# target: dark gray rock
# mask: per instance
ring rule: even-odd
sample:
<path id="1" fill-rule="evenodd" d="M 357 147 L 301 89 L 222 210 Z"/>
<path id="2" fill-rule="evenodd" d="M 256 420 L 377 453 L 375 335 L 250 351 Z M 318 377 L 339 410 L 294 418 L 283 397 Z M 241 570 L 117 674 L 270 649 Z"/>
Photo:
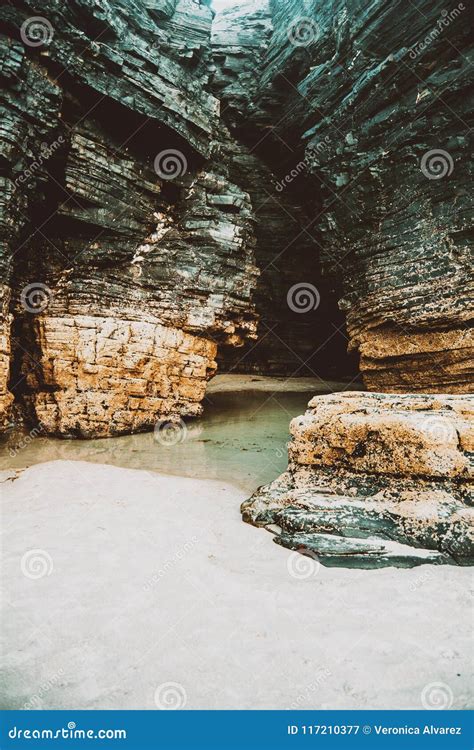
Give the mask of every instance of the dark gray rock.
<path id="1" fill-rule="evenodd" d="M 362 373 L 369 390 L 467 392 L 472 389 L 473 336 L 472 205 L 471 197 L 472 167 L 469 140 L 472 110 L 469 81 L 473 55 L 468 4 L 384 2 L 274 0 L 270 6 L 271 35 L 267 35 L 268 18 L 264 3 L 252 14 L 263 45 L 246 51 L 247 22 L 238 32 L 243 9 L 229 10 L 221 19 L 223 45 L 216 48 L 217 61 L 222 60 L 217 83 L 227 101 L 235 130 L 252 141 L 257 152 L 285 182 L 301 163 L 305 166 L 297 179 L 290 179 L 289 192 L 304 192 L 308 224 L 321 265 L 321 275 L 331 281 L 347 320 L 350 348 L 359 353 Z M 315 279 L 308 271 L 307 283 Z M 238 70 L 243 70 L 240 88 Z"/>

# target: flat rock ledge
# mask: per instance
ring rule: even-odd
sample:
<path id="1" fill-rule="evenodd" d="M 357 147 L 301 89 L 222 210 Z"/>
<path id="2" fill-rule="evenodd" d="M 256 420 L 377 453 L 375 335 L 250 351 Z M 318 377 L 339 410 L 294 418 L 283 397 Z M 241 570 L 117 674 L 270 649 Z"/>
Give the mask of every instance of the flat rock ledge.
<path id="1" fill-rule="evenodd" d="M 409 567 L 425 563 L 468 565 L 474 563 L 474 398 L 470 396 L 366 393 L 349 392 L 313 397 L 305 414 L 292 420 L 290 427 L 289 464 L 287 471 L 269 485 L 262 487 L 241 506 L 243 519 L 251 524 L 268 528 L 275 536 L 274 542 L 318 559 L 323 565 L 365 568 L 375 568 L 388 566 Z"/>

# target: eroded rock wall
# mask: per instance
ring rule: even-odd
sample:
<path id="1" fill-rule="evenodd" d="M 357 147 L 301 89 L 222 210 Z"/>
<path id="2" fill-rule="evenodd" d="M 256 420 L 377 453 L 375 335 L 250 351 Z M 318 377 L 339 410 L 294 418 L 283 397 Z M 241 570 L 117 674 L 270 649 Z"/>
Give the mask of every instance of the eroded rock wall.
<path id="1" fill-rule="evenodd" d="M 5 283 L 0 392 L 7 417 L 14 390 L 32 420 L 41 421 L 49 433 L 91 437 L 150 428 L 159 418 L 199 414 L 207 380 L 214 371 L 218 343 L 239 346 L 256 335 L 256 319 L 252 298 L 258 272 L 254 262 L 254 217 L 249 193 L 231 178 L 227 159 L 222 156 L 235 143 L 219 119 L 219 101 L 207 91 L 209 43 L 212 15 L 208 6 L 181 0 L 162 7 L 150 2 L 147 7 L 128 2 L 96 5 L 79 1 L 65 7 L 53 3 L 10 6 L 1 10 L 5 29 L 2 60 L 4 126 L 0 134 L 4 158 L 5 199 L 1 219 Z M 13 288 L 13 365 L 9 367 L 9 288 Z"/>
<path id="2" fill-rule="evenodd" d="M 252 123 L 257 153 L 270 161 L 288 191 L 294 194 L 298 184 L 306 196 L 307 230 L 318 244 L 323 277 L 338 295 L 340 308 L 346 315 L 350 349 L 360 354 L 360 367 L 368 389 L 385 391 L 466 392 L 473 388 L 473 280 L 470 122 L 472 118 L 472 98 L 469 94 L 473 51 L 470 33 L 471 11 L 467 3 L 424 2 L 420 3 L 330 0 L 274 0 L 269 4 L 272 32 L 260 49 L 241 64 L 246 95 L 239 92 L 239 56 L 229 54 L 221 64 L 220 86 L 230 102 L 230 115 L 238 132 L 250 133 Z M 265 3 L 254 15 L 264 37 Z M 240 10 L 228 11 L 236 26 Z M 306 282 L 315 282 L 309 273 Z"/>
<path id="3" fill-rule="evenodd" d="M 257 0 L 220 14 L 214 23 L 210 6 L 189 0 L 55 3 L 15 0 L 0 10 L 1 154 L 0 261 L 2 298 L 0 325 L 0 400 L 3 424 L 8 423 L 13 392 L 31 420 L 42 420 L 50 432 L 82 436 L 116 434 L 150 427 L 158 418 L 198 414 L 207 379 L 215 370 L 217 352 L 226 368 L 270 373 L 339 375 L 351 373 L 351 362 L 342 354 L 347 345 L 358 356 L 367 388 L 382 391 L 466 392 L 472 388 L 472 242 L 470 191 L 468 65 L 472 50 L 468 34 L 468 9 L 462 3 L 445 10 L 440 2 L 420 4 L 333 0 Z"/>
<path id="4" fill-rule="evenodd" d="M 250 193 L 256 219 L 256 262 L 260 270 L 254 299 L 259 320 L 257 345 L 251 342 L 239 350 L 222 351 L 223 367 L 238 372 L 260 372 L 282 374 L 289 376 L 317 375 L 323 378 L 355 377 L 357 371 L 356 357 L 347 356 L 347 338 L 343 313 L 337 308 L 339 276 L 325 274 L 321 262 L 321 242 L 311 226 L 315 207 L 319 200 L 319 187 L 305 178 L 306 167 L 301 146 L 273 135 L 275 126 L 280 127 L 282 117 L 274 88 L 263 83 L 262 74 L 268 65 L 268 55 L 276 30 L 268 0 L 247 0 L 218 13 L 212 25 L 212 48 L 211 89 L 221 101 L 221 116 L 240 144 L 241 154 L 234 162 L 234 167 Z M 281 180 L 288 168 L 288 163 L 297 168 L 287 182 Z"/>

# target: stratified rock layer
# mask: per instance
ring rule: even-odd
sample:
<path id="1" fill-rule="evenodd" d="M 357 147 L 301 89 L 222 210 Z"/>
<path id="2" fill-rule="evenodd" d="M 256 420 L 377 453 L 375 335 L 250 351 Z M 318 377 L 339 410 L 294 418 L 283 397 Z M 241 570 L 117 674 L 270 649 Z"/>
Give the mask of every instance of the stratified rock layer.
<path id="1" fill-rule="evenodd" d="M 472 324 L 474 315 L 471 187 L 473 177 L 468 134 L 472 117 L 471 76 L 473 53 L 468 3 L 459 3 L 449 9 L 442 0 L 407 3 L 403 0 L 348 3 L 344 0 L 273 0 L 269 6 L 252 4 L 255 29 L 261 31 L 261 48 L 246 52 L 245 34 L 251 25 L 244 22 L 240 51 L 235 49 L 241 9 L 227 11 L 220 20 L 221 47 L 214 41 L 217 63 L 224 54 L 217 81 L 236 132 L 252 140 L 256 152 L 269 161 L 296 205 L 303 192 L 308 220 L 304 228 L 313 238 L 328 286 L 321 288 L 322 298 L 333 283 L 346 316 L 350 348 L 360 354 L 360 367 L 368 389 L 393 392 L 470 392 L 473 387 L 474 342 Z M 266 7 L 274 33 L 266 34 Z M 306 283 L 315 281 L 309 268 Z M 241 70 L 245 91 L 238 84 Z"/>
<path id="2" fill-rule="evenodd" d="M 218 13 L 213 23 L 211 40 L 213 65 L 210 86 L 222 103 L 222 118 L 241 145 L 240 153 L 234 155 L 233 168 L 241 184 L 248 185 L 256 220 L 255 260 L 260 272 L 254 297 L 258 318 L 258 345 L 250 341 L 239 350 L 233 349 L 221 351 L 223 367 L 242 372 L 263 372 L 296 376 L 316 374 L 328 379 L 357 374 L 356 358 L 347 356 L 347 338 L 344 325 L 344 315 L 337 307 L 336 277 L 323 278 L 320 254 L 320 241 L 311 228 L 305 205 L 310 198 L 312 211 L 321 191 L 312 183 L 303 191 L 300 186 L 306 166 L 302 161 L 298 165 L 298 150 L 271 136 L 281 116 L 276 110 L 275 91 L 271 86 L 260 87 L 260 74 L 267 64 L 266 56 L 274 32 L 271 11 L 267 0 L 245 0 Z M 294 160 L 296 181 L 290 175 L 289 184 L 278 180 L 282 150 Z M 300 288 L 304 290 L 301 304 L 293 304 Z"/>
<path id="3" fill-rule="evenodd" d="M 219 101 L 207 90 L 212 12 L 208 6 L 185 0 L 161 6 L 129 2 L 61 5 L 49 0 L 38 7 L 35 2 L 12 4 L 0 11 L 6 34 L 1 37 L 0 74 L 4 81 L 0 146 L 3 159 L 4 200 L 0 205 L 0 266 L 5 284 L 0 343 L 0 400 L 6 423 L 14 392 L 31 420 L 40 421 L 47 432 L 88 437 L 150 429 L 158 418 L 200 414 L 206 380 L 214 373 L 217 344 L 239 346 L 256 336 L 256 317 L 252 298 L 258 273 L 254 260 L 254 218 L 250 195 L 231 175 L 227 153 L 237 146 L 218 118 Z M 13 346 L 10 340 L 11 311 L 14 315 Z"/>
<path id="4" fill-rule="evenodd" d="M 0 425 L 9 424 L 13 394 L 31 419 L 44 419 L 47 429 L 60 434 L 103 435 L 149 428 L 156 417 L 196 414 L 217 357 L 233 370 L 298 374 L 353 375 L 345 346 L 355 353 L 369 390 L 467 393 L 472 387 L 473 331 L 469 126 L 471 115 L 469 64 L 472 48 L 464 3 L 446 11 L 441 1 L 407 4 L 403 0 L 347 3 L 343 0 L 256 0 L 220 14 L 215 22 L 209 5 L 192 0 L 71 2 L 15 0 L 0 8 L 0 110 L 0 275 Z M 117 345 L 114 361 L 102 362 L 102 351 Z"/>
<path id="5" fill-rule="evenodd" d="M 35 340 L 41 357 L 38 368 L 28 370 L 25 375 L 29 388 L 26 400 L 35 418 L 47 432 L 70 436 L 99 437 L 150 428 L 161 418 L 181 416 L 197 416 L 200 412 L 208 377 L 214 372 L 216 347 L 212 341 L 185 333 L 181 330 L 149 322 L 77 315 L 73 318 L 54 318 L 50 316 L 38 320 Z"/>
<path id="6" fill-rule="evenodd" d="M 410 565 L 425 562 L 466 564 L 474 561 L 474 399 L 466 396 L 361 394 L 356 392 L 313 397 L 305 415 L 292 420 L 288 471 L 271 484 L 262 488 L 241 507 L 244 519 L 257 525 L 277 524 L 281 531 L 274 541 L 292 548 L 317 555 L 323 563 L 369 567 L 389 564 Z"/>

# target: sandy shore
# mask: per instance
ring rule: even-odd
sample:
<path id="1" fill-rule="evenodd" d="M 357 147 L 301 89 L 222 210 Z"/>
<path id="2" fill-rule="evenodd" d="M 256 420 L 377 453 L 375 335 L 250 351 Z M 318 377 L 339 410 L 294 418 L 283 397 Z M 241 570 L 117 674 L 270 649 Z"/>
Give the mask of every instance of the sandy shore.
<path id="1" fill-rule="evenodd" d="M 284 392 L 309 392 L 314 394 L 345 390 L 362 390 L 363 386 L 357 378 L 345 381 L 324 380 L 318 377 L 286 377 L 234 374 L 230 373 L 218 374 L 210 381 L 206 391 L 207 396 L 214 393 L 231 392 L 239 393 L 247 391 Z"/>
<path id="2" fill-rule="evenodd" d="M 13 481 L 4 474 L 2 484 L 4 622 L 2 707 L 155 709 L 167 690 L 159 686 L 176 683 L 169 693 L 188 708 L 422 708 L 440 682 L 454 709 L 468 707 L 471 626 L 470 569 L 425 566 L 409 570 L 353 571 L 323 568 L 274 544 L 270 534 L 241 523 L 238 507 L 246 493 L 224 482 L 187 479 L 82 462 L 55 461 L 28 468 Z"/>

